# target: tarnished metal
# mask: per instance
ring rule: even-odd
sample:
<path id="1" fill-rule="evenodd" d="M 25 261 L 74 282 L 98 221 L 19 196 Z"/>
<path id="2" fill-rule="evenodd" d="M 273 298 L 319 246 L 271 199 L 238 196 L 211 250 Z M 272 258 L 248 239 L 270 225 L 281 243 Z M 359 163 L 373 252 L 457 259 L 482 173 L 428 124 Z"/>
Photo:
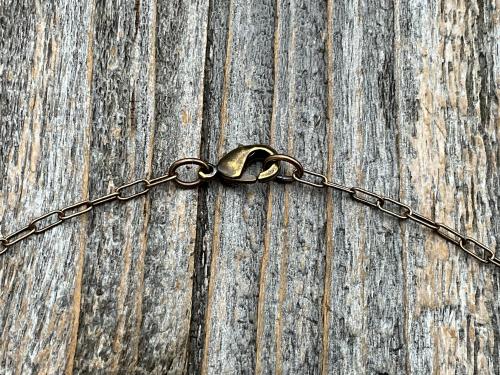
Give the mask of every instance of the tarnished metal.
<path id="1" fill-rule="evenodd" d="M 117 199 L 121 201 L 127 201 L 143 195 L 148 193 L 150 189 L 148 186 L 149 185 L 149 181 L 145 179 L 140 179 L 135 181 L 121 186 L 116 189 L 116 191 L 118 194 Z M 137 187 L 138 186 L 143 189 L 136 192 L 132 192 L 127 195 L 124 193 L 128 190 L 133 190 L 129 188 Z"/>
<path id="2" fill-rule="evenodd" d="M 58 225 L 62 223 L 63 221 L 61 217 L 63 215 L 63 211 L 61 210 L 57 210 L 45 214 L 31 221 L 29 225 L 30 228 L 35 228 L 35 230 L 33 234 L 39 234 L 51 229 Z M 46 224 L 42 226 L 39 226 L 39 223 L 41 223 L 46 219 L 51 218 L 49 217 L 53 216 L 58 219 L 50 223 Z"/>
<path id="3" fill-rule="evenodd" d="M 61 208 L 61 212 L 58 217 L 62 220 L 67 220 L 84 214 L 92 210 L 93 208 L 93 204 L 90 200 L 85 200 L 69 206 L 62 209 Z M 116 198 L 120 199 L 119 194 Z"/>
<path id="4" fill-rule="evenodd" d="M 30 223 L 30 224 L 8 235 L 1 239 L 1 242 L 4 247 L 7 248 L 14 245 L 19 242 L 29 237 L 34 234 L 36 234 L 37 230 L 36 226 L 35 226 Z"/>
<path id="5" fill-rule="evenodd" d="M 462 237 L 459 244 L 462 250 L 471 256 L 483 263 L 491 262 L 497 265 L 493 259 L 495 255 L 492 250 L 491 250 L 485 245 L 473 238 L 467 237 Z M 474 248 L 478 248 L 482 253 L 478 253 L 477 250 L 471 249 L 470 250 L 467 246 L 470 244 L 474 245 Z"/>
<path id="6" fill-rule="evenodd" d="M 264 168 L 257 176 L 247 175 L 244 174 L 245 170 L 252 162 L 265 160 L 267 157 L 278 154 L 275 150 L 269 146 L 263 145 L 250 145 L 244 146 L 242 145 L 224 155 L 217 164 L 217 170 L 218 174 L 224 181 L 234 183 L 246 183 L 265 182 L 274 179 L 279 173 L 279 162 L 273 162 L 263 167 Z"/>
<path id="7" fill-rule="evenodd" d="M 383 197 L 383 200 L 381 200 L 377 201 L 377 207 L 381 210 L 386 213 L 402 220 L 406 220 L 409 219 L 413 212 L 412 208 L 410 206 L 388 197 Z M 407 211 L 403 214 L 390 210 L 383 205 L 387 202 L 389 202 L 396 206 L 400 208 L 403 208 Z"/>
<path id="8" fill-rule="evenodd" d="M 365 189 L 357 187 L 352 187 L 351 190 L 351 197 L 356 200 L 370 206 L 379 208 L 379 207 L 383 205 L 384 201 L 383 197 L 375 193 Z M 369 196 L 370 197 L 375 198 L 375 200 L 370 200 Z"/>
<path id="9" fill-rule="evenodd" d="M 170 166 L 169 171 L 169 175 L 173 176 L 174 175 L 176 176 L 175 183 L 184 188 L 192 188 L 196 187 L 203 182 L 208 180 L 214 177 L 216 173 L 216 169 L 215 166 L 200 159 L 196 158 L 185 158 L 176 161 Z M 185 181 L 180 179 L 177 175 L 177 169 L 184 166 L 197 166 L 201 168 L 198 171 L 196 179 L 191 181 Z"/>
<path id="10" fill-rule="evenodd" d="M 297 182 L 318 188 L 331 188 L 340 192 L 349 194 L 352 198 L 392 216 L 402 220 L 411 220 L 434 231 L 446 240 L 460 247 L 466 254 L 483 263 L 490 263 L 500 268 L 500 259 L 493 249 L 473 238 L 466 236 L 455 229 L 416 212 L 408 205 L 392 198 L 383 196 L 371 191 L 358 187 L 350 187 L 337 183 L 332 182 L 323 174 L 306 170 L 298 160 L 291 156 L 277 153 L 273 148 L 265 145 L 249 145 L 236 148 L 222 157 L 217 166 L 197 158 L 186 158 L 175 161 L 168 170 L 168 174 L 151 179 L 142 179 L 120 186 L 112 193 L 90 200 L 85 200 L 58 210 L 52 211 L 30 221 L 28 225 L 6 236 L 0 235 L 0 254 L 4 253 L 13 245 L 33 235 L 40 234 L 61 224 L 68 219 L 84 214 L 94 209 L 98 206 L 115 201 L 127 201 L 147 194 L 152 188 L 171 181 L 184 188 L 196 188 L 203 182 L 219 177 L 224 181 L 235 183 L 251 183 L 269 181 L 275 179 L 280 182 Z M 178 169 L 185 166 L 190 167 L 198 167 L 197 176 L 194 180 L 186 181 L 179 178 Z M 262 160 L 262 169 L 256 176 L 245 173 L 250 164 Z M 293 169 L 288 175 L 280 174 L 282 164 L 290 164 Z"/>
<path id="11" fill-rule="evenodd" d="M 91 202 L 93 208 L 103 204 L 111 202 L 118 199 L 119 193 L 115 191 L 115 192 L 112 193 L 101 197 L 96 198 L 93 200 Z"/>
<path id="12" fill-rule="evenodd" d="M 413 212 L 409 217 L 409 219 L 414 221 L 428 228 L 435 230 L 438 228 L 437 223 L 433 220 L 423 215 L 416 212 Z"/>
<path id="13" fill-rule="evenodd" d="M 279 182 L 289 183 L 295 181 L 296 178 L 301 178 L 304 174 L 304 169 L 301 163 L 295 158 L 288 155 L 280 154 L 276 154 L 268 157 L 264 160 L 263 168 L 265 168 L 277 162 L 284 162 L 292 165 L 294 169 L 290 175 L 277 175 L 276 178 Z"/>

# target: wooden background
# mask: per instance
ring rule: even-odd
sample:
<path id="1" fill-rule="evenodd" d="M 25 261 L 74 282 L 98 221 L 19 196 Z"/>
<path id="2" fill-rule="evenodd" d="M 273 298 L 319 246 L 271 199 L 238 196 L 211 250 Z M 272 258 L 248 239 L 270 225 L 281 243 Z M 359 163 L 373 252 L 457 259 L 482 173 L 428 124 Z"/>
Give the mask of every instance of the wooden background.
<path id="1" fill-rule="evenodd" d="M 0 212 L 2 233 L 9 233 L 46 211 L 106 193 L 125 182 L 162 173 L 179 157 L 199 156 L 212 162 L 239 144 L 265 143 L 298 157 L 310 169 L 325 172 L 337 182 L 365 187 L 409 203 L 417 210 L 472 235 L 495 248 L 500 242 L 500 146 L 500 4 L 499 0 L 88 0 L 0 0 Z M 0 261 L 0 374 L 118 373 L 289 374 L 500 374 L 500 269 L 479 264 L 428 230 L 413 223 L 401 223 L 339 194 L 297 185 L 264 184 L 231 188 L 215 182 L 198 190 L 179 190 L 173 183 L 127 204 L 113 203 L 12 248 Z"/>

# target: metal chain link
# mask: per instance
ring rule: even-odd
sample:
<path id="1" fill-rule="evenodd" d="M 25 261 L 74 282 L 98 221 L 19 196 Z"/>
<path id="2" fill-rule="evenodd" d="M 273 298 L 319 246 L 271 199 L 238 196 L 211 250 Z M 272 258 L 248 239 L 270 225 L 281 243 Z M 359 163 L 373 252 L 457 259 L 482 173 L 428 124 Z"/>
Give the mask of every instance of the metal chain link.
<path id="1" fill-rule="evenodd" d="M 433 220 L 415 211 L 408 205 L 402 202 L 396 200 L 359 187 L 350 187 L 340 184 L 332 182 L 324 175 L 320 173 L 310 171 L 303 168 L 299 161 L 288 155 L 284 155 L 278 154 L 268 158 L 264 162 L 264 166 L 271 161 L 281 161 L 289 163 L 295 168 L 291 175 L 293 180 L 307 185 L 319 188 L 331 188 L 350 195 L 354 199 L 364 204 L 378 209 L 385 213 L 404 221 L 411 220 L 421 225 L 431 229 L 443 238 L 459 247 L 470 256 L 483 263 L 492 263 L 500 268 L 500 260 L 492 249 L 475 239 L 467 236 L 452 228 L 446 225 Z M 307 180 L 302 177 L 308 175 L 319 180 L 317 181 Z M 288 182 L 289 178 L 286 176 L 280 181 Z M 392 209 L 386 206 L 387 203 L 391 203 Z"/>
<path id="2" fill-rule="evenodd" d="M 500 260 L 492 249 L 475 239 L 461 233 L 455 229 L 431 219 L 415 211 L 408 205 L 399 201 L 356 186 L 350 187 L 330 181 L 325 175 L 304 169 L 301 163 L 296 159 L 288 155 L 280 154 L 274 154 L 263 160 L 263 170 L 276 163 L 285 163 L 292 166 L 293 172 L 288 175 L 280 174 L 275 176 L 276 180 L 284 183 L 297 182 L 318 188 L 329 188 L 349 194 L 351 198 L 391 216 L 403 221 L 410 220 L 434 231 L 443 238 L 459 247 L 466 253 L 482 263 L 492 263 L 500 268 Z M 58 210 L 52 211 L 32 220 L 28 225 L 4 237 L 0 235 L 0 255 L 6 252 L 9 248 L 17 243 L 34 235 L 40 234 L 59 225 L 68 220 L 89 212 L 103 204 L 115 201 L 128 201 L 147 194 L 154 187 L 173 181 L 182 188 L 195 188 L 203 182 L 214 178 L 218 174 L 217 166 L 196 158 L 184 158 L 176 161 L 171 165 L 167 174 L 151 179 L 141 179 L 122 185 L 115 189 L 113 193 L 90 200 L 85 200 Z M 197 178 L 191 181 L 186 181 L 179 178 L 177 171 L 182 166 L 193 166 L 198 167 Z"/>
<path id="3" fill-rule="evenodd" d="M 151 179 L 142 179 L 117 187 L 113 193 L 98 197 L 92 200 L 85 200 L 58 210 L 52 211 L 42 215 L 30 221 L 28 225 L 6 236 L 0 235 L 0 255 L 4 253 L 11 247 L 21 241 L 35 235 L 43 233 L 59 225 L 68 220 L 89 212 L 101 205 L 115 201 L 128 201 L 146 194 L 153 188 L 170 181 L 174 181 L 178 185 L 185 188 L 190 187 L 196 187 L 204 181 L 213 178 L 216 173 L 216 167 L 213 165 L 202 160 L 194 158 L 187 158 L 176 161 L 170 168 L 168 173 L 162 176 Z M 180 180 L 176 170 L 182 166 L 200 166 L 196 179 L 189 181 Z M 199 173 L 204 171 L 203 176 Z"/>

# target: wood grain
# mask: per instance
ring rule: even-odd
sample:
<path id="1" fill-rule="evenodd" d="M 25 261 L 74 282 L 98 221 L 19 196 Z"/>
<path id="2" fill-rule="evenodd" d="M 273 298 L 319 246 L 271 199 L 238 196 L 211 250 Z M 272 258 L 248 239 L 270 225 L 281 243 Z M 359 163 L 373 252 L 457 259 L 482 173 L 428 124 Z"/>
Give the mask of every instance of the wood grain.
<path id="1" fill-rule="evenodd" d="M 265 143 L 299 158 L 308 169 L 322 171 L 337 182 L 364 187 L 410 204 L 418 211 L 496 247 L 500 240 L 500 145 L 500 4 L 495 0 L 323 0 L 254 0 L 134 0 L 88 1 L 0 0 L 0 233 L 8 234 L 45 212 L 108 193 L 127 181 L 164 174 L 174 159 L 199 156 L 212 163 L 239 144 Z M 351 200 L 347 195 L 296 184 L 224 185 L 215 181 L 196 190 L 183 190 L 172 184 L 154 189 L 149 195 L 123 204 L 114 202 L 15 246 L 0 259 L 0 374 L 70 373 L 213 374 L 253 373 L 260 374 L 500 374 L 500 271 L 478 263 L 425 228 L 397 220 Z"/>

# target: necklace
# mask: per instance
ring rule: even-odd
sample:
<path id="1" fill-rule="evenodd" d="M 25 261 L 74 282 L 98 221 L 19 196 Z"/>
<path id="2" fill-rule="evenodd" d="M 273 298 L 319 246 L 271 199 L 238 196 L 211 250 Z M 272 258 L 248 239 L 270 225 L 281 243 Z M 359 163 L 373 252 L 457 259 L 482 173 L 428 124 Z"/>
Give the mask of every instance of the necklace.
<path id="1" fill-rule="evenodd" d="M 127 201 L 145 195 L 153 188 L 169 182 L 173 182 L 182 188 L 196 188 L 201 184 L 218 177 L 225 183 L 236 184 L 249 184 L 259 182 L 267 182 L 273 180 L 284 183 L 298 182 L 317 188 L 331 188 L 348 194 L 355 200 L 404 221 L 411 220 L 430 229 L 448 241 L 454 244 L 473 258 L 485 264 L 491 263 L 500 268 L 500 259 L 495 254 L 494 250 L 475 239 L 461 233 L 455 229 L 431 219 L 414 211 L 411 207 L 399 201 L 359 187 L 349 187 L 330 181 L 324 174 L 306 170 L 298 160 L 291 156 L 279 153 L 271 147 L 266 145 L 240 146 L 223 156 L 216 166 L 210 163 L 197 158 L 185 158 L 177 160 L 170 166 L 167 174 L 151 179 L 139 179 L 116 188 L 114 192 L 91 200 L 85 200 L 60 209 L 46 213 L 30 221 L 28 225 L 6 236 L 0 235 L 0 254 L 4 254 L 8 249 L 17 243 L 31 236 L 43 233 L 61 224 L 66 221 L 84 214 L 99 206 L 116 200 L 121 201 Z M 193 167 L 198 167 L 196 178 L 192 180 L 182 180 L 176 171 L 182 166 Z M 244 173 L 250 164 L 257 161 L 262 161 L 262 169 L 255 177 Z M 282 164 L 289 164 L 294 170 L 288 175 L 281 174 Z"/>

